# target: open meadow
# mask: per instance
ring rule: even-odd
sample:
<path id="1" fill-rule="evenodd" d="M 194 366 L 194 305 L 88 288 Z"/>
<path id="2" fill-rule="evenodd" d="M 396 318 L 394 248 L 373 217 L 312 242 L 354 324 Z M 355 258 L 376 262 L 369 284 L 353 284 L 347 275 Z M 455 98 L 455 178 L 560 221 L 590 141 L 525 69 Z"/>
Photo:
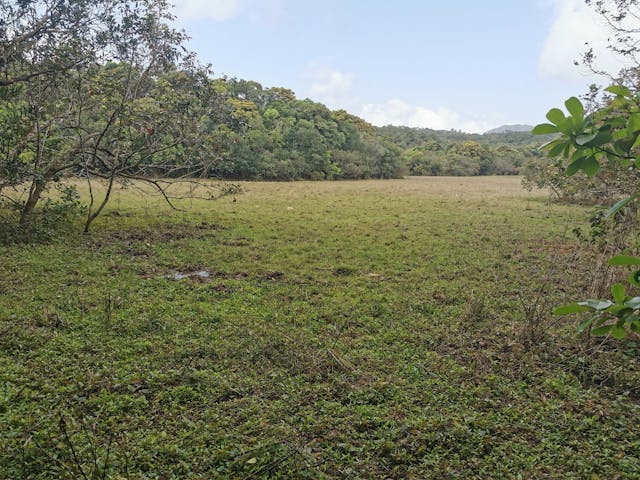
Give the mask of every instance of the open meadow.
<path id="1" fill-rule="evenodd" d="M 244 192 L 214 201 L 180 199 L 181 212 L 172 210 L 159 198 L 144 196 L 135 185 L 117 192 L 89 235 L 65 234 L 48 243 L 0 245 L 0 479 L 223 479 L 227 478 L 394 479 L 499 478 L 640 479 L 640 425 L 638 355 L 577 336 L 575 318 L 551 319 L 546 313 L 525 315 L 542 290 L 550 308 L 580 296 L 579 289 L 589 283 L 572 228 L 588 226 L 590 208 L 549 203 L 544 192 L 525 192 L 518 177 L 414 177 L 397 180 L 241 184 Z"/>

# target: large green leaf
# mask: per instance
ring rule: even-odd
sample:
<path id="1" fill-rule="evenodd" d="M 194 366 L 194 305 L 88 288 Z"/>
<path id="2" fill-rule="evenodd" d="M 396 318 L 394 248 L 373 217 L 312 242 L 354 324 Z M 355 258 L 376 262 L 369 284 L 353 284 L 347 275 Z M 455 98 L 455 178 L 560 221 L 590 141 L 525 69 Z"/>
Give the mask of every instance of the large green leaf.
<path id="1" fill-rule="evenodd" d="M 553 312 L 554 315 L 565 315 L 574 313 L 578 313 L 591 310 L 591 308 L 585 305 L 580 305 L 576 303 L 572 303 L 574 304 L 565 305 L 557 307 Z"/>
<path id="2" fill-rule="evenodd" d="M 634 310 L 636 310 L 640 308 L 640 297 L 634 297 L 629 300 L 625 302 L 625 306 L 626 306 Z"/>
<path id="3" fill-rule="evenodd" d="M 580 158 L 570 164 L 569 164 L 565 172 L 567 176 L 571 176 L 581 170 L 581 162 L 582 158 Z"/>
<path id="4" fill-rule="evenodd" d="M 549 148 L 548 152 L 548 156 L 552 158 L 559 156 L 563 151 L 567 145 L 569 143 L 563 140 L 559 139 L 555 141 L 555 143 Z"/>
<path id="5" fill-rule="evenodd" d="M 583 161 L 582 169 L 587 175 L 591 177 L 595 176 L 598 172 L 600 168 L 599 164 L 595 157 L 596 156 L 591 155 L 591 156 L 584 158 Z"/>
<path id="6" fill-rule="evenodd" d="M 621 155 L 627 155 L 629 151 L 635 143 L 636 138 L 634 137 L 628 138 L 630 137 L 626 137 L 621 139 L 614 142 L 614 148 L 616 152 Z"/>
<path id="7" fill-rule="evenodd" d="M 627 332 L 625 328 L 620 325 L 616 325 L 612 327 L 611 331 L 611 335 L 618 340 L 622 340 L 623 339 L 627 336 Z"/>
<path id="8" fill-rule="evenodd" d="M 574 127 L 571 119 L 570 117 L 566 119 L 565 120 L 565 121 L 559 125 L 558 124 L 558 128 L 563 135 L 569 136 L 573 135 L 575 131 L 580 131 L 580 127 Z"/>
<path id="9" fill-rule="evenodd" d="M 596 147 L 604 145 L 612 141 L 612 136 L 611 129 L 609 126 L 605 126 L 599 130 L 594 138 L 584 143 L 583 145 L 589 147 Z"/>
<path id="10" fill-rule="evenodd" d="M 584 148 L 576 148 L 576 149 L 571 157 L 570 162 L 573 162 L 577 160 L 581 159 L 585 157 L 589 154 L 589 150 Z"/>
<path id="11" fill-rule="evenodd" d="M 578 328 L 578 332 L 581 333 L 589 327 L 597 317 L 598 316 L 593 316 L 587 319 L 586 319 L 579 324 Z"/>
<path id="12" fill-rule="evenodd" d="M 624 287 L 623 285 L 619 283 L 615 283 L 611 288 L 611 292 L 615 302 L 619 304 L 622 304 L 625 300 L 626 296 L 626 292 Z"/>
<path id="13" fill-rule="evenodd" d="M 582 124 L 584 119 L 584 108 L 582 104 L 579 99 L 575 97 L 572 97 L 565 101 L 565 105 L 567 109 L 573 118 L 574 125 L 578 126 Z"/>
<path id="14" fill-rule="evenodd" d="M 607 309 L 607 312 L 612 314 L 620 318 L 625 316 L 631 313 L 633 310 L 631 309 L 627 306 L 623 304 L 616 304 Z"/>
<path id="15" fill-rule="evenodd" d="M 580 157 L 569 165 L 566 170 L 566 175 L 571 176 L 578 172 L 579 170 L 583 170 L 588 176 L 592 177 L 596 175 L 600 168 L 599 164 L 593 155 L 590 155 L 586 157 Z"/>
<path id="16" fill-rule="evenodd" d="M 606 218 L 610 217 L 614 215 L 630 202 L 630 201 L 635 197 L 631 196 L 626 198 L 619 201 L 615 204 L 606 212 L 605 217 Z"/>
<path id="17" fill-rule="evenodd" d="M 625 127 L 627 124 L 627 120 L 625 116 L 620 115 L 620 116 L 613 117 L 607 118 L 606 123 L 612 127 L 613 128 L 621 127 Z"/>
<path id="18" fill-rule="evenodd" d="M 618 255 L 611 258 L 608 262 L 608 264 L 613 266 L 626 265 L 640 265 L 640 258 L 632 256 L 624 255 Z"/>
<path id="19" fill-rule="evenodd" d="M 607 112 L 618 110 L 624 110 L 628 107 L 629 99 L 625 97 L 621 96 L 616 96 L 609 104 L 607 108 Z M 621 125 L 626 125 L 626 117 L 625 122 Z"/>
<path id="20" fill-rule="evenodd" d="M 632 135 L 636 132 L 640 131 L 640 113 L 634 113 L 629 116 L 627 123 L 627 131 L 629 135 Z"/>
<path id="21" fill-rule="evenodd" d="M 578 135 L 576 138 L 576 143 L 581 146 L 583 146 L 587 144 L 597 138 L 598 134 L 598 132 L 594 133 L 591 133 Z"/>
<path id="22" fill-rule="evenodd" d="M 592 329 L 591 334 L 595 336 L 603 336 L 607 334 L 612 330 L 613 326 L 614 325 L 605 325 Z"/>
<path id="23" fill-rule="evenodd" d="M 609 300 L 604 300 L 590 299 L 582 302 L 578 302 L 578 305 L 583 305 L 588 306 L 596 310 L 600 311 L 608 309 L 614 303 Z"/>
<path id="24" fill-rule="evenodd" d="M 631 96 L 631 92 L 628 88 L 621 85 L 613 85 L 606 88 L 605 89 L 606 92 L 612 93 L 619 96 L 629 97 Z"/>
<path id="25" fill-rule="evenodd" d="M 557 108 L 553 108 L 547 113 L 546 117 L 550 122 L 558 127 L 560 127 L 566 122 L 566 118 L 564 114 L 561 110 Z"/>

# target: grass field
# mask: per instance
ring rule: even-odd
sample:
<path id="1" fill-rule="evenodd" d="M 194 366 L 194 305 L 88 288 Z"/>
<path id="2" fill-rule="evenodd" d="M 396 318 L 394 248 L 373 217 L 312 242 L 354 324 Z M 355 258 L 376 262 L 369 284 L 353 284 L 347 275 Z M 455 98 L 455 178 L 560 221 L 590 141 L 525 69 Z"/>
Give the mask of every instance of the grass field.
<path id="1" fill-rule="evenodd" d="M 234 478 L 391 479 L 501 478 L 623 479 L 640 478 L 638 355 L 576 337 L 573 318 L 532 340 L 519 298 L 531 303 L 543 285 L 551 306 L 573 297 L 589 280 L 575 255 L 574 227 L 586 225 L 589 209 L 547 203 L 545 194 L 522 191 L 518 178 L 413 178 L 403 180 L 343 182 L 246 183 L 242 194 L 213 202 L 182 200 L 180 213 L 132 188 L 117 192 L 106 213 L 95 222 L 91 236 L 69 235 L 47 244 L 0 246 L 0 479 L 203 479 Z M 550 319 L 543 316 L 540 333 Z"/>

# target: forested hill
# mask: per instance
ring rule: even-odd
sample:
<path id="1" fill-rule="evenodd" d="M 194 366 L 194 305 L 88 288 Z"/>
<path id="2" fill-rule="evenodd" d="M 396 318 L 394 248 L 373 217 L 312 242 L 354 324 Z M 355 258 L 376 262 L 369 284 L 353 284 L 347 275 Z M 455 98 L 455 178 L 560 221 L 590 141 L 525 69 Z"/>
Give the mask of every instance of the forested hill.
<path id="1" fill-rule="evenodd" d="M 207 175 L 230 179 L 260 179 L 267 180 L 393 178 L 402 175 L 401 149 L 388 140 L 377 135 L 373 126 L 361 119 L 342 110 L 332 111 L 320 103 L 297 99 L 292 91 L 284 88 L 263 88 L 258 82 L 235 79 L 218 78 L 212 81 L 211 93 L 217 97 L 216 106 L 205 121 L 201 122 L 202 140 L 200 146 L 212 158 Z"/>
<path id="2" fill-rule="evenodd" d="M 208 79 L 209 110 L 199 123 L 200 139 L 190 157 L 205 156 L 209 159 L 207 175 L 228 179 L 257 179 L 266 180 L 395 178 L 404 175 L 506 175 L 523 173 L 527 163 L 535 162 L 541 140 L 527 132 L 510 131 L 502 133 L 470 134 L 457 131 L 441 131 L 392 126 L 374 127 L 362 119 L 343 110 L 331 111 L 324 105 L 308 99 L 299 100 L 291 90 L 277 87 L 265 88 L 258 82 L 232 78 Z"/>
<path id="3" fill-rule="evenodd" d="M 537 149 L 542 142 L 527 131 L 488 132 L 484 134 L 471 134 L 453 130 L 448 131 L 392 126 L 374 127 L 366 121 L 343 110 L 331 111 L 324 105 L 308 99 L 298 99 L 292 91 L 284 88 L 264 88 L 257 82 L 238 79 L 219 78 L 211 81 L 216 107 L 209 120 L 201 125 L 204 140 L 200 146 L 214 159 L 209 168 L 209 175 L 230 179 L 259 179 L 270 180 L 391 178 L 403 175 L 509 175 L 523 173 L 527 166 L 536 162 L 540 155 Z"/>
<path id="4" fill-rule="evenodd" d="M 461 176 L 480 175 L 508 175 L 524 173 L 527 166 L 539 160 L 541 155 L 537 148 L 547 140 L 539 136 L 535 137 L 528 132 L 520 132 L 510 131 L 502 133 L 471 134 L 453 130 L 447 131 L 396 126 L 376 127 L 376 131 L 379 136 L 392 142 L 403 150 L 402 159 L 408 175 L 457 175 Z"/>
<path id="5" fill-rule="evenodd" d="M 475 175 L 520 173 L 524 164 L 536 156 L 539 141 L 522 132 L 480 135 L 398 127 L 377 128 L 344 110 L 332 111 L 321 103 L 299 99 L 288 88 L 265 88 L 255 81 L 213 77 L 211 70 L 183 48 L 186 36 L 165 24 L 170 15 L 166 2 L 133 2 L 137 8 L 130 10 L 131 2 L 92 2 L 56 1 L 50 3 L 55 15 L 47 13 L 46 3 L 13 1 L 0 9 L 0 24 L 6 25 L 3 51 L 12 53 L 0 63 L 0 190 L 31 184 L 27 199 L 22 207 L 22 222 L 26 222 L 47 189 L 67 176 L 129 180 L 162 177 L 214 177 L 224 179 L 270 180 L 392 178 L 407 174 L 422 175 Z M 106 202 L 94 212 L 97 216 Z"/>
<path id="6" fill-rule="evenodd" d="M 264 88 L 258 82 L 236 79 L 219 78 L 211 81 L 216 107 L 209 119 L 201 125 L 204 141 L 199 145 L 214 159 L 209 168 L 209 175 L 234 179 L 263 179 L 267 180 L 391 178 L 403 175 L 507 175 L 523 173 L 528 163 L 534 162 L 539 156 L 537 149 L 542 140 L 526 132 L 509 131 L 501 133 L 470 134 L 457 131 L 441 131 L 394 126 L 374 127 L 366 121 L 343 110 L 331 111 L 324 105 L 308 99 L 299 100 L 291 90 L 283 88 Z"/>
<path id="7" fill-rule="evenodd" d="M 307 179 L 316 180 L 378 178 L 393 178 L 405 175 L 509 175 L 521 173 L 526 165 L 538 156 L 537 148 L 541 142 L 539 137 L 534 138 L 529 132 L 513 132 L 477 134 L 390 126 L 377 128 L 344 110 L 332 111 L 320 103 L 298 99 L 292 91 L 285 88 L 265 88 L 257 82 L 232 78 L 217 78 L 208 80 L 208 88 L 214 100 L 199 125 L 201 140 L 190 156 L 206 156 L 209 160 L 207 175 L 226 179 L 289 180 Z"/>

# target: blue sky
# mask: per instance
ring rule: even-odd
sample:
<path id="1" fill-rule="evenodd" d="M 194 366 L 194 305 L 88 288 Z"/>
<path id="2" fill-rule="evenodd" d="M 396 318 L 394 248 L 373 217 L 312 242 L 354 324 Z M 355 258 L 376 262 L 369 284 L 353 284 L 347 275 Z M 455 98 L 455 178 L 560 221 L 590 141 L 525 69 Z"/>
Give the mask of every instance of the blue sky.
<path id="1" fill-rule="evenodd" d="M 176 0 L 177 24 L 191 36 L 189 46 L 203 61 L 211 64 L 215 74 L 255 80 L 267 87 L 276 86 L 291 88 L 299 98 L 308 98 L 325 103 L 332 109 L 343 108 L 377 125 L 390 124 L 480 132 L 505 123 L 541 123 L 548 108 L 559 105 L 569 96 L 584 93 L 590 83 L 601 82 L 573 64 L 589 40 L 600 53 L 604 67 L 616 72 L 618 64 L 605 53 L 606 29 L 581 0 L 395 0 Z"/>

